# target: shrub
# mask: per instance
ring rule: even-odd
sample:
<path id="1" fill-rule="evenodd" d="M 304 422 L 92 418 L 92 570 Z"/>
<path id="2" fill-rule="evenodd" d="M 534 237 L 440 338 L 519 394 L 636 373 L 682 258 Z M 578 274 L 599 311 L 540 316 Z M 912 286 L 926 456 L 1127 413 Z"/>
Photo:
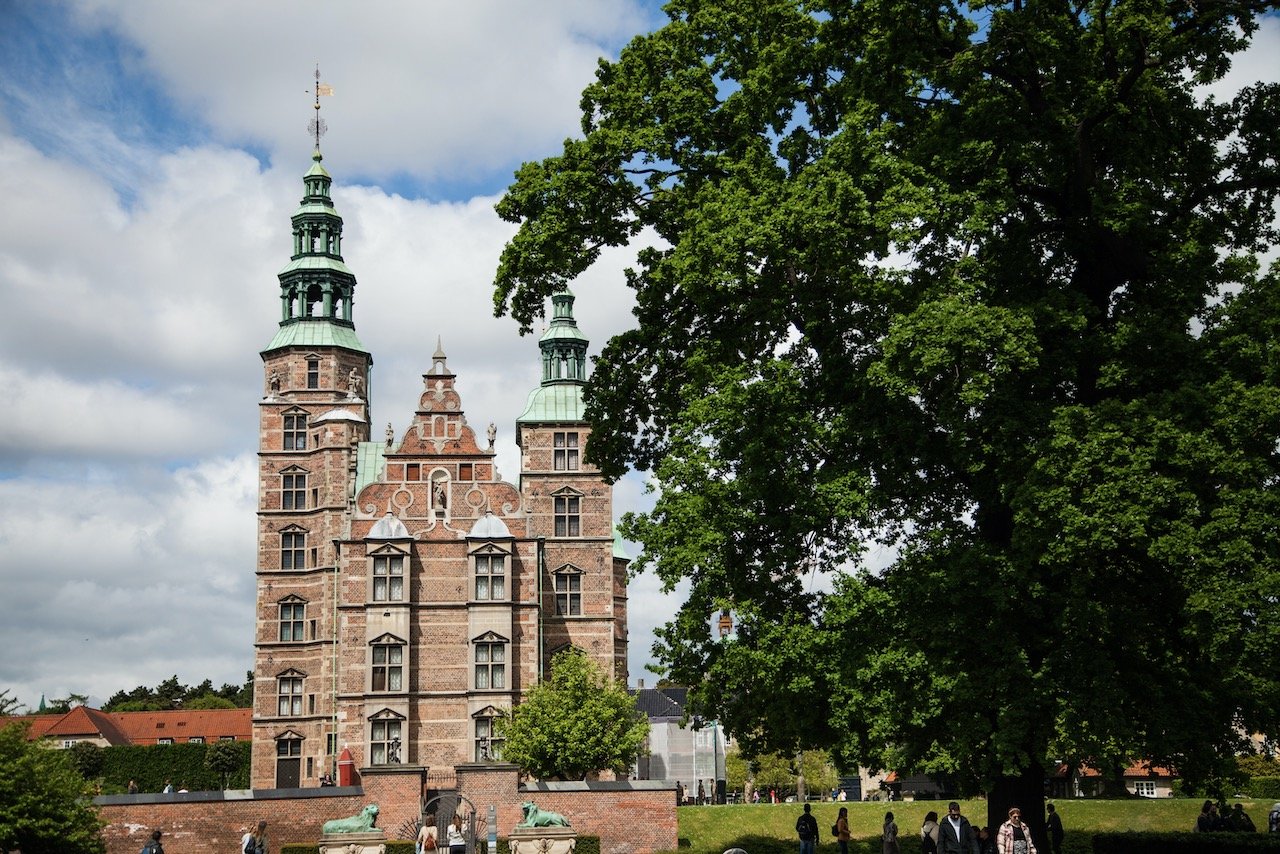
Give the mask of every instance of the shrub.
<path id="1" fill-rule="evenodd" d="M 1270 834 L 1224 833 L 1100 833 L 1093 836 L 1093 854 L 1233 854 L 1239 852 L 1280 851 L 1280 839 Z"/>
<path id="2" fill-rule="evenodd" d="M 1247 796 L 1260 799 L 1280 801 L 1280 776 L 1274 776 L 1264 777 L 1251 777 L 1245 784 L 1244 791 Z"/>

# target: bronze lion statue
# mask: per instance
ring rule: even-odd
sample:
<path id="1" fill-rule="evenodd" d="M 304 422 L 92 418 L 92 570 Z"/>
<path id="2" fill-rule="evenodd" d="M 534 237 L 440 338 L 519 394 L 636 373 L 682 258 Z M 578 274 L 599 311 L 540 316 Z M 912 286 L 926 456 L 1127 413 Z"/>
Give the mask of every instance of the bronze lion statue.
<path id="1" fill-rule="evenodd" d="M 330 820 L 325 822 L 322 827 L 322 833 L 326 835 L 335 834 L 366 832 L 374 829 L 379 810 L 377 804 L 367 804 L 359 814 L 350 817 Z"/>
<path id="2" fill-rule="evenodd" d="M 561 814 L 539 809 L 533 801 L 522 803 L 523 820 L 515 826 L 520 827 L 570 827 L 569 823 Z"/>

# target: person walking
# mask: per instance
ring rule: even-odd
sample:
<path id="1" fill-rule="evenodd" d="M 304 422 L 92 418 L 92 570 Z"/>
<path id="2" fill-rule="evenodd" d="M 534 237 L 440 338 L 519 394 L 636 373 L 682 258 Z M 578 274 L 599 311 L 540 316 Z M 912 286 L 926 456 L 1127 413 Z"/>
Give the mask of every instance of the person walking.
<path id="1" fill-rule="evenodd" d="M 935 854 L 938 850 L 938 834 L 939 830 L 938 815 L 936 811 L 929 811 L 926 815 L 920 830 L 921 842 L 921 851 L 925 854 Z"/>
<path id="2" fill-rule="evenodd" d="M 1046 829 L 1052 854 L 1061 854 L 1065 834 L 1061 819 L 1057 812 L 1054 804 L 1050 803 L 1047 807 Z"/>
<path id="3" fill-rule="evenodd" d="M 164 850 L 161 843 L 162 831 L 157 829 L 153 831 L 149 839 L 141 850 L 141 854 L 164 854 Z"/>
<path id="4" fill-rule="evenodd" d="M 816 854 L 816 842 L 819 834 L 817 822 L 811 813 L 811 805 L 806 803 L 803 808 L 803 814 L 797 819 L 795 827 L 799 838 L 799 854 Z"/>
<path id="5" fill-rule="evenodd" d="M 427 813 L 415 839 L 415 854 L 426 854 L 436 851 L 438 844 L 438 830 L 436 826 L 436 813 Z"/>
<path id="6" fill-rule="evenodd" d="M 258 822 L 258 823 L 255 831 L 248 835 L 247 839 L 242 843 L 243 854 L 267 854 L 268 843 L 266 833 L 267 823 L 264 819 Z"/>
<path id="7" fill-rule="evenodd" d="M 467 845 L 466 841 L 466 837 L 463 825 L 463 816 L 459 813 L 455 813 L 453 820 L 447 830 L 447 842 L 449 850 L 449 854 L 465 854 Z"/>
<path id="8" fill-rule="evenodd" d="M 939 822 L 938 845 L 937 849 L 940 854 L 977 854 L 978 849 L 976 837 L 970 824 L 961 814 L 958 802 L 949 802 L 947 815 Z"/>
<path id="9" fill-rule="evenodd" d="M 886 813 L 882 830 L 882 854 L 901 854 L 898 839 L 898 827 L 894 819 L 894 815 L 891 811 Z"/>
<path id="10" fill-rule="evenodd" d="M 1272 807 L 1268 815 L 1268 832 L 1273 833 L 1280 833 L 1280 802 L 1276 802 Z"/>
<path id="11" fill-rule="evenodd" d="M 848 847 L 851 836 L 848 821 L 848 811 L 847 807 L 840 807 L 835 825 L 835 829 L 839 847 L 840 854 L 848 854 Z"/>
<path id="12" fill-rule="evenodd" d="M 1030 828 L 1022 821 L 1020 807 L 1014 806 L 1008 810 L 1008 818 L 1001 826 L 997 833 L 997 854 L 1038 854 L 1032 840 Z"/>

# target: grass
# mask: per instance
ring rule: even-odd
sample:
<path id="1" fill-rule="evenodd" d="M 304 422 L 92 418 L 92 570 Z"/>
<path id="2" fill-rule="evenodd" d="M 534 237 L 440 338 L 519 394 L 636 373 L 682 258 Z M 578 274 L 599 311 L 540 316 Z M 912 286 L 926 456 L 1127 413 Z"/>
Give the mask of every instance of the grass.
<path id="1" fill-rule="evenodd" d="M 688 854 L 717 854 L 735 846 L 752 854 L 796 854 L 798 847 L 794 826 L 803 809 L 800 804 L 695 806 L 678 808 L 679 837 L 689 840 Z M 1167 799 L 1097 800 L 1054 800 L 1066 832 L 1064 854 L 1091 852 L 1091 834 L 1108 831 L 1191 831 L 1203 801 L 1192 799 Z M 913 842 L 926 813 L 932 810 L 944 815 L 947 803 L 934 801 L 882 803 L 848 802 L 850 831 L 855 840 L 850 843 L 850 854 L 880 854 L 879 837 L 885 812 L 891 810 L 899 827 L 903 854 L 913 854 L 920 849 Z M 837 854 L 838 848 L 830 832 L 841 803 L 813 803 L 812 810 L 822 834 L 817 854 Z M 986 801 L 961 801 L 962 812 L 976 827 L 986 824 Z M 1247 799 L 1240 801 L 1251 818 L 1265 829 L 1266 813 L 1271 803 Z"/>

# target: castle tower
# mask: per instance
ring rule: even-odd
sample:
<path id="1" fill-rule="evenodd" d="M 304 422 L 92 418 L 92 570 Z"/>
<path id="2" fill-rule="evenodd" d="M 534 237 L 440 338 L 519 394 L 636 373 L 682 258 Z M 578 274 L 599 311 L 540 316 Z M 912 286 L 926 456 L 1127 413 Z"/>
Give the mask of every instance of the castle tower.
<path id="1" fill-rule="evenodd" d="M 585 458 L 591 430 L 585 419 L 583 391 L 586 380 L 586 353 L 589 342 L 578 327 L 573 314 L 574 296 L 566 289 L 553 295 L 551 322 L 539 341 L 542 363 L 542 382 L 529 396 L 524 410 L 517 420 L 517 441 L 522 453 L 521 487 L 531 518 L 532 534 L 545 543 L 542 598 L 541 665 L 544 672 L 556 653 L 571 645 L 590 655 L 611 678 L 627 681 L 626 555 L 615 543 L 612 514 L 612 487 Z"/>
<path id="2" fill-rule="evenodd" d="M 279 274 L 281 317 L 276 335 L 262 352 L 266 391 L 260 402 L 258 535 L 253 784 L 291 788 L 314 778 L 327 766 L 336 746 L 333 698 L 339 660 L 336 592 L 339 556 L 335 544 L 348 534 L 359 445 L 369 438 L 368 385 L 372 359 L 356 335 L 352 310 L 356 279 L 341 257 L 342 220 L 330 199 L 331 180 L 317 145 L 311 167 L 304 177 L 304 196 L 292 219 L 292 258 Z"/>
<path id="3" fill-rule="evenodd" d="M 293 218 L 293 255 L 280 274 L 281 316 L 277 333 L 263 353 L 266 389 L 261 402 L 253 768 L 253 788 L 312 787 L 349 750 L 360 778 L 500 760 L 503 746 L 494 736 L 493 721 L 537 682 L 556 652 L 571 645 L 588 653 L 614 678 L 626 678 L 626 558 L 614 547 L 611 486 L 584 459 L 589 433 L 581 405 L 588 343 L 573 318 L 573 297 L 566 291 L 554 296 L 551 326 L 539 343 L 544 375 L 515 427 L 523 459 L 519 485 L 503 481 L 496 465 L 495 424 L 479 438 L 467 419 L 459 386 L 440 340 L 435 343 L 416 410 L 399 433 L 391 423 L 375 441 L 367 399 L 372 359 L 355 334 L 352 305 L 356 279 L 340 258 L 342 221 L 330 200 L 330 181 L 317 146 L 301 206 Z"/>

